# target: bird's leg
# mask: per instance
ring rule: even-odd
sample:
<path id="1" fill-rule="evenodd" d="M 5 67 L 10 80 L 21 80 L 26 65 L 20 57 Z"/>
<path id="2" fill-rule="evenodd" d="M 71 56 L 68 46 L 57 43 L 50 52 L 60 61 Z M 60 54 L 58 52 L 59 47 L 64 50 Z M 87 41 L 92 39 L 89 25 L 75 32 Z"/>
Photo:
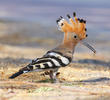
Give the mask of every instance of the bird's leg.
<path id="1" fill-rule="evenodd" d="M 44 73 L 40 74 L 42 76 L 49 75 L 52 81 L 55 82 L 59 82 L 57 78 L 57 76 L 61 73 L 56 71 L 58 71 L 58 69 L 53 69 L 55 70 L 45 71 Z"/>
<path id="2" fill-rule="evenodd" d="M 50 74 L 49 75 L 53 83 L 59 83 L 59 79 L 58 81 L 57 76 L 59 74 L 58 71 L 57 73 L 58 69 L 53 69 L 55 70 L 50 70 Z"/>
<path id="3" fill-rule="evenodd" d="M 41 76 L 50 75 L 50 72 L 52 71 L 45 71 L 44 73 L 40 74 Z M 57 76 L 61 73 L 59 72 L 57 72 L 56 75 Z"/>

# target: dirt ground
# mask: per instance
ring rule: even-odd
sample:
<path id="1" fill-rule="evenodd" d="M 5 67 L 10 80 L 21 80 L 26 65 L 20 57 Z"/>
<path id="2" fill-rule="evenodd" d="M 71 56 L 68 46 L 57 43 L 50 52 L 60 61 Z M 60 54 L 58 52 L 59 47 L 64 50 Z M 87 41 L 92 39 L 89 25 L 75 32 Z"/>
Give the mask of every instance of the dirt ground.
<path id="1" fill-rule="evenodd" d="M 36 48 L 24 47 L 11 46 L 7 45 L 2 45 L 1 43 L 0 48 L 0 100 L 37 100 L 68 100 L 110 100 L 110 59 L 109 57 L 105 57 L 105 55 L 98 54 L 94 55 L 90 53 L 75 53 L 73 62 L 68 66 L 64 68 L 60 68 L 59 70 L 60 74 L 58 77 L 61 82 L 59 83 L 51 83 L 51 82 L 48 76 L 44 76 L 40 75 L 44 72 L 33 72 L 24 74 L 12 80 L 7 78 L 22 67 L 29 63 L 34 58 L 42 56 L 46 51 L 45 49 Z"/>

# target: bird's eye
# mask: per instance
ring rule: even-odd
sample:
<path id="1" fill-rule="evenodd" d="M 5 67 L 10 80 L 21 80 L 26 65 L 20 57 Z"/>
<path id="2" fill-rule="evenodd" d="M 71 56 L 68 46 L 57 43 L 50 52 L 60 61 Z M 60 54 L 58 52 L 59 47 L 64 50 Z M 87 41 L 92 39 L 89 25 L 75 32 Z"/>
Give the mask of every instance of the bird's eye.
<path id="1" fill-rule="evenodd" d="M 77 38 L 77 35 L 74 35 L 74 38 Z"/>
<path id="2" fill-rule="evenodd" d="M 62 26 L 65 24 L 61 23 L 61 27 Z"/>

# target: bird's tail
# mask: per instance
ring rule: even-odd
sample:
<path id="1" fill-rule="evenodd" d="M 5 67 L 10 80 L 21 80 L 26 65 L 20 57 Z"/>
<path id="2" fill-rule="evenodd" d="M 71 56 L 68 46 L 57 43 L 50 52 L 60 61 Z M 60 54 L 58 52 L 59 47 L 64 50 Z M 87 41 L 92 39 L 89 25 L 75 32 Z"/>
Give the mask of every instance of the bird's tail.
<path id="1" fill-rule="evenodd" d="M 24 73 L 22 72 L 24 71 L 19 71 L 15 73 L 8 78 L 11 79 L 12 79 Z"/>
<path id="2" fill-rule="evenodd" d="M 24 73 L 30 72 L 31 70 L 31 66 L 26 67 L 28 66 L 25 67 L 21 69 L 17 72 L 10 76 L 9 79 L 11 79 L 15 78 L 20 75 Z"/>

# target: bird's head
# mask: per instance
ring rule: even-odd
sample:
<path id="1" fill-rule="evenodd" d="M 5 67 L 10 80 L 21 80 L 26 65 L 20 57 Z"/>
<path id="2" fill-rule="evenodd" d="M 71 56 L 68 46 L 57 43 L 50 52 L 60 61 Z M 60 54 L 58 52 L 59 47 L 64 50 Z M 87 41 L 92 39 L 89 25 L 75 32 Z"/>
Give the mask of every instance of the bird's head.
<path id="1" fill-rule="evenodd" d="M 96 50 L 94 48 L 84 41 L 84 39 L 86 39 L 88 35 L 85 33 L 87 32 L 86 25 L 86 21 L 83 19 L 78 18 L 76 17 L 76 13 L 74 12 L 73 14 L 74 20 L 71 18 L 69 14 L 67 14 L 67 16 L 69 19 L 70 23 L 68 23 L 61 15 L 60 18 L 58 18 L 56 22 L 57 22 L 58 26 L 58 27 L 61 31 L 65 33 L 65 38 L 64 43 L 66 41 L 70 41 L 71 39 L 71 41 L 76 43 L 76 44 L 80 42 L 80 43 L 84 45 L 90 49 L 95 53 L 96 53 Z"/>

